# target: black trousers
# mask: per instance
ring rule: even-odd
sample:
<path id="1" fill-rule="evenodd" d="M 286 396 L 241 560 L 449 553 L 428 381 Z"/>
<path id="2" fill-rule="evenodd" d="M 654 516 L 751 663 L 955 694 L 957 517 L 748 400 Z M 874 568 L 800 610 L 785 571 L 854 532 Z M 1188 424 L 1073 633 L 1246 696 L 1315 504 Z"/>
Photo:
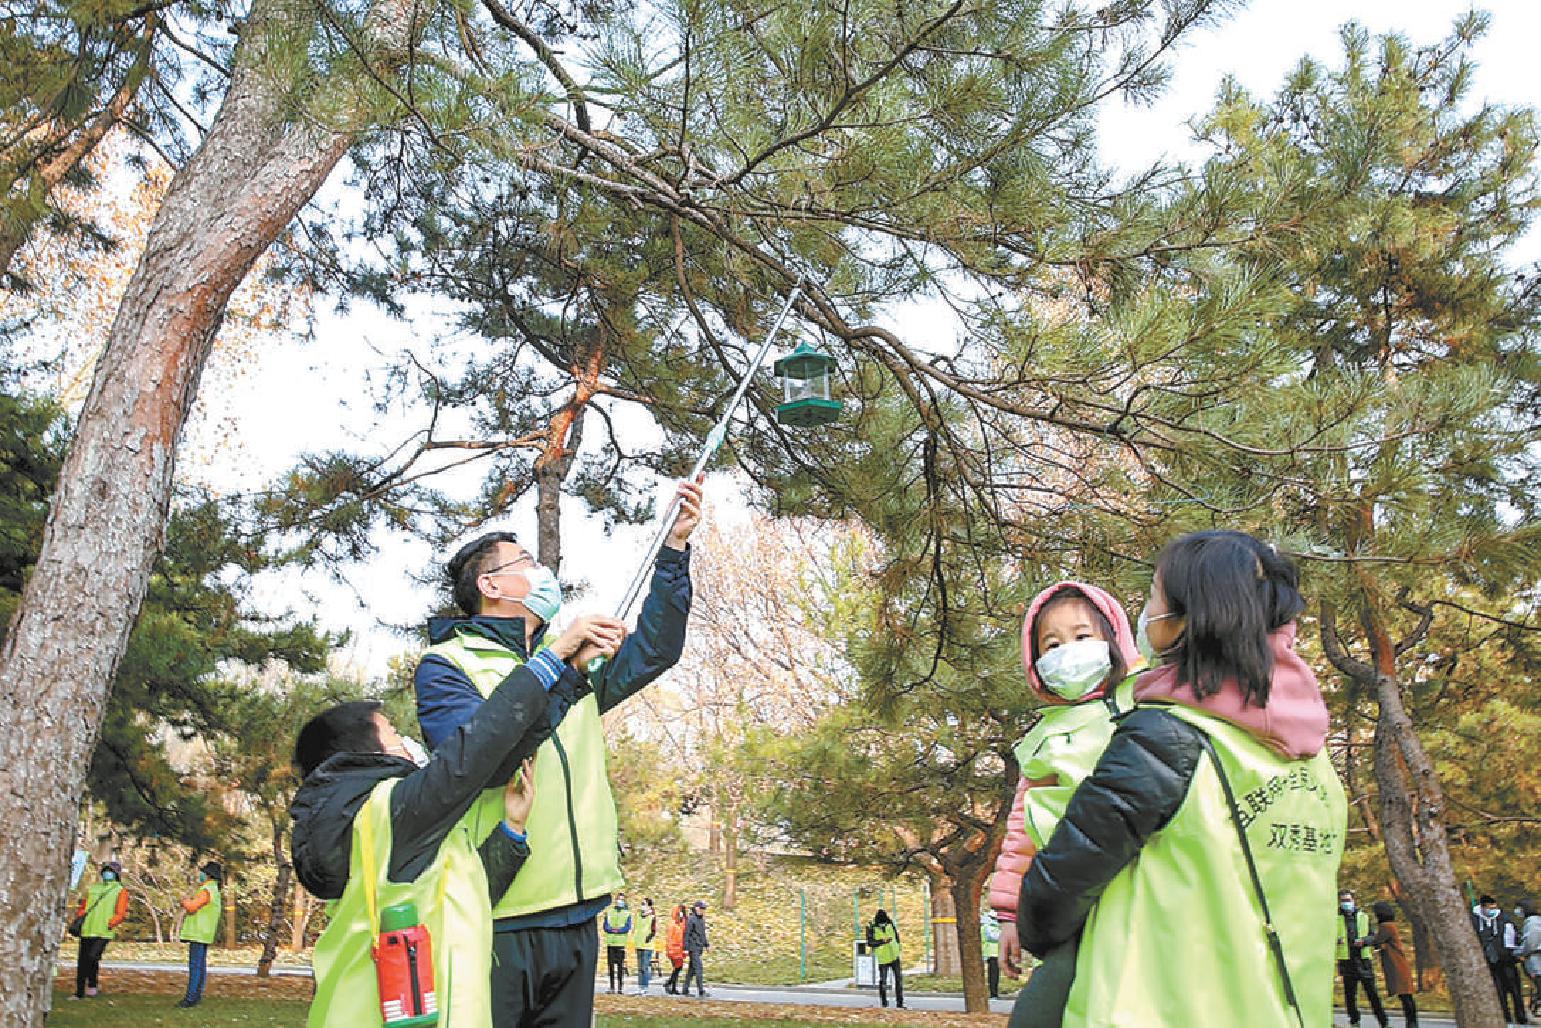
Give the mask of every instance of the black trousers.
<path id="1" fill-rule="evenodd" d="M 98 978 L 101 959 L 110 939 L 96 937 L 82 937 L 79 942 L 75 996 L 83 998 L 87 987 L 94 988 L 98 987 Z"/>
<path id="2" fill-rule="evenodd" d="M 689 994 L 691 980 L 695 980 L 698 993 L 704 995 L 704 976 L 703 955 L 702 951 L 688 951 L 688 967 L 683 985 L 681 989 L 682 994 Z"/>
<path id="3" fill-rule="evenodd" d="M 1000 968 L 998 957 L 988 957 L 986 961 L 987 974 L 989 989 L 990 998 L 999 998 Z"/>
<path id="4" fill-rule="evenodd" d="M 1527 1023 L 1527 1017 L 1517 965 L 1511 961 L 1504 961 L 1496 964 L 1489 964 L 1489 969 L 1500 997 L 1500 1003 L 1509 1021 L 1519 1024 Z"/>
<path id="5" fill-rule="evenodd" d="M 1367 971 L 1357 966 L 1352 962 L 1339 961 L 1339 971 L 1344 991 L 1346 1012 L 1351 1025 L 1359 1025 L 1361 1017 L 1357 1004 L 1356 991 L 1362 987 L 1371 1008 L 1380 1025 L 1385 1026 L 1390 1023 L 1376 988 L 1373 967 Z"/>
<path id="6" fill-rule="evenodd" d="M 587 1028 L 592 1024 L 598 944 L 596 926 L 590 921 L 564 928 L 541 928 L 495 932 L 491 989 L 494 1027 L 499 1028 Z"/>
<path id="7" fill-rule="evenodd" d="M 1409 1028 L 1416 1028 L 1417 1022 L 1417 1013 L 1414 997 L 1410 994 L 1400 994 L 1399 998 L 1403 1012 L 1405 1025 Z"/>
<path id="8" fill-rule="evenodd" d="M 678 985 L 680 976 L 684 966 L 682 963 L 674 965 L 670 976 L 665 987 L 666 993 L 673 994 L 678 992 Z"/>
<path id="9" fill-rule="evenodd" d="M 895 986 L 896 1004 L 901 1009 L 904 1005 L 903 978 L 901 966 L 898 960 L 879 966 L 879 984 L 880 1002 L 885 1008 L 888 1004 L 887 993 L 887 979 L 890 973 L 893 977 Z"/>
<path id="10" fill-rule="evenodd" d="M 624 988 L 626 973 L 626 950 L 624 946 L 606 945 L 606 951 L 610 991 L 619 992 Z"/>

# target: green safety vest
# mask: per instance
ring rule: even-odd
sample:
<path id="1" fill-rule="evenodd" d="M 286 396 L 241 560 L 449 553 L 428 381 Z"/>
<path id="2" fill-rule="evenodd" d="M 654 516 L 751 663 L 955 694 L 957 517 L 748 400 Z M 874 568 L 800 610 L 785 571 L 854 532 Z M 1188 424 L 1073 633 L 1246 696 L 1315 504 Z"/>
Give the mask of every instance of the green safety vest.
<path id="1" fill-rule="evenodd" d="M 111 940 L 115 938 L 115 931 L 107 926 L 114 915 L 119 896 L 123 888 L 120 881 L 107 882 L 103 881 L 92 885 L 88 888 L 86 900 L 86 912 L 81 931 L 81 938 L 99 938 Z"/>
<path id="2" fill-rule="evenodd" d="M 1217 773 L 1207 755 L 1200 759 L 1183 802 L 1169 823 L 1151 836 L 1135 859 L 1110 882 L 1092 910 L 1079 945 L 1077 967 L 1063 1022 L 1065 1026 L 1246 1025 L 1250 1028 L 1298 1028 L 1265 933 L 1264 920 Z M 1208 733 L 1235 793 L 1306 1028 L 1332 1024 L 1333 934 L 1322 913 L 1334 905 L 1347 821 L 1345 794 L 1325 749 L 1309 760 L 1286 760 L 1244 730 L 1191 708 L 1163 704 L 1161 708 Z M 1176 955 L 1186 964 L 1174 972 Z"/>
<path id="3" fill-rule="evenodd" d="M 485 1028 L 492 1023 L 490 989 L 492 934 L 485 870 L 464 820 L 445 837 L 431 865 L 411 883 L 390 882 L 388 876 L 392 839 L 389 798 L 399 778 L 377 784 L 354 818 L 348 879 L 342 897 L 328 905 L 330 920 L 314 949 L 313 972 L 316 986 L 308 1017 L 308 1028 L 367 1028 L 384 1025 L 372 949 L 378 935 L 379 911 L 398 904 L 413 902 L 431 938 L 439 1028 Z"/>
<path id="4" fill-rule="evenodd" d="M 896 962 L 901 959 L 901 951 L 896 929 L 892 924 L 878 925 L 873 928 L 873 939 L 876 945 L 873 953 L 875 961 L 879 966 Z"/>
<path id="5" fill-rule="evenodd" d="M 998 923 L 992 919 L 988 919 L 982 922 L 981 928 L 982 954 L 985 960 L 999 957 L 999 951 L 1000 929 Z"/>
<path id="6" fill-rule="evenodd" d="M 606 896 L 622 888 L 624 883 L 619 864 L 617 812 L 607 773 L 607 749 L 596 696 L 591 692 L 571 708 L 555 734 L 539 748 L 536 758 L 536 794 L 525 829 L 534 858 L 527 862 L 492 912 L 495 920 L 527 915 Z M 498 642 L 464 631 L 426 651 L 451 662 L 462 670 L 485 698 L 524 661 Z M 475 843 L 480 844 L 503 818 L 505 789 L 500 785 L 485 790 L 466 816 Z"/>
<path id="7" fill-rule="evenodd" d="M 209 895 L 209 902 L 185 918 L 181 928 L 181 939 L 185 942 L 213 943 L 217 933 L 221 912 L 221 896 L 218 884 L 212 880 L 206 880 L 201 889 Z"/>
<path id="8" fill-rule="evenodd" d="M 1054 779 L 1057 784 L 1036 786 L 1024 793 L 1024 827 L 1036 850 L 1044 848 L 1065 813 L 1071 797 L 1081 782 L 1091 774 L 1113 734 L 1115 712 L 1106 701 L 1099 699 L 1071 705 L 1053 705 L 1045 707 L 1041 719 L 1018 744 L 1015 751 L 1022 777 L 1031 781 Z M 1117 710 L 1126 712 L 1132 709 L 1135 676 L 1130 675 L 1114 690 L 1113 703 Z"/>
<path id="9" fill-rule="evenodd" d="M 1357 951 L 1351 954 L 1350 947 L 1350 941 L 1347 936 L 1346 925 L 1343 913 L 1340 908 L 1336 914 L 1336 959 L 1340 961 L 1348 961 L 1357 957 Z M 1370 936 L 1370 928 L 1368 914 L 1362 910 L 1357 910 L 1355 916 L 1355 939 L 1362 939 Z"/>
<path id="10" fill-rule="evenodd" d="M 650 940 L 649 936 L 656 927 L 656 915 L 643 916 L 639 915 L 634 918 L 631 940 L 632 947 L 637 950 L 652 950 L 658 941 L 655 933 Z"/>

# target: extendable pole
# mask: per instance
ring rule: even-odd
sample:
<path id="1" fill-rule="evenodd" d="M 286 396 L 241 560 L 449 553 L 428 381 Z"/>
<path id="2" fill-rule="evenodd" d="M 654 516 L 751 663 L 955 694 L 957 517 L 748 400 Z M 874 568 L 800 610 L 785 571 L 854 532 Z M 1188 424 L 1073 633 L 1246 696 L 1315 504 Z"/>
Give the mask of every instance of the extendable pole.
<path id="1" fill-rule="evenodd" d="M 731 421 L 752 380 L 762 365 L 792 308 L 801 293 L 803 279 L 799 279 L 750 366 L 741 379 L 724 413 L 707 437 L 704 445 L 686 480 L 693 481 L 701 473 L 726 440 Z M 642 562 L 632 580 L 615 614 L 618 620 L 625 619 L 648 577 L 658 554 L 668 536 L 680 504 L 680 499 L 676 494 L 668 506 L 653 540 Z"/>

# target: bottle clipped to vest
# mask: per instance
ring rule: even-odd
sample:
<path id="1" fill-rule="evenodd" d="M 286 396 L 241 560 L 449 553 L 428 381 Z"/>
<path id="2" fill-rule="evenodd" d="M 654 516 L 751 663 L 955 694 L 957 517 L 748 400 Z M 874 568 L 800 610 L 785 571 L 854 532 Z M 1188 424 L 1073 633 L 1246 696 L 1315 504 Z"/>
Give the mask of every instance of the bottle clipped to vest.
<path id="1" fill-rule="evenodd" d="M 437 1025 L 439 1020 L 435 990 L 431 939 L 427 928 L 420 923 L 415 903 L 405 903 L 385 908 L 381 913 L 381 930 L 373 951 L 384 1023 L 387 1028 L 418 1028 Z"/>

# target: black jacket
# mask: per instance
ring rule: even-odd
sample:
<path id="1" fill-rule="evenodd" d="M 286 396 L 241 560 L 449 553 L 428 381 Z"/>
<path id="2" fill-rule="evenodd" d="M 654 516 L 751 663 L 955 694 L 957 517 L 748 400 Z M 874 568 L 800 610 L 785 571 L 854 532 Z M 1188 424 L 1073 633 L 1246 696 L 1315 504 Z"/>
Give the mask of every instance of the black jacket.
<path id="1" fill-rule="evenodd" d="M 693 910 L 687 917 L 687 923 L 684 941 L 684 947 L 687 952 L 699 954 L 709 947 L 705 919 Z"/>
<path id="2" fill-rule="evenodd" d="M 400 778 L 391 795 L 392 842 L 388 874 L 391 882 L 412 882 L 431 865 L 441 844 L 484 788 L 502 784 L 518 761 L 532 755 L 559 722 L 573 700 L 570 687 L 560 681 L 548 695 L 534 673 L 522 667 L 503 682 L 476 714 L 434 748 L 429 764 L 420 769 L 409 760 L 382 753 L 336 753 L 305 778 L 291 806 L 293 863 L 301 883 L 322 900 L 340 898 L 348 879 L 353 819 L 376 784 L 390 778 Z M 500 831 L 494 831 L 479 850 L 488 873 L 490 896 L 501 896 L 530 851 Z"/>
<path id="3" fill-rule="evenodd" d="M 1198 728 L 1164 711 L 1140 707 L 1122 719 L 1092 775 L 1081 783 L 1047 845 L 1034 858 L 1023 879 L 1018 906 L 1018 932 L 1022 947 L 1039 956 L 1076 937 L 1103 889 L 1137 855 L 1149 837 L 1168 823 L 1183 803 L 1204 748 Z"/>

